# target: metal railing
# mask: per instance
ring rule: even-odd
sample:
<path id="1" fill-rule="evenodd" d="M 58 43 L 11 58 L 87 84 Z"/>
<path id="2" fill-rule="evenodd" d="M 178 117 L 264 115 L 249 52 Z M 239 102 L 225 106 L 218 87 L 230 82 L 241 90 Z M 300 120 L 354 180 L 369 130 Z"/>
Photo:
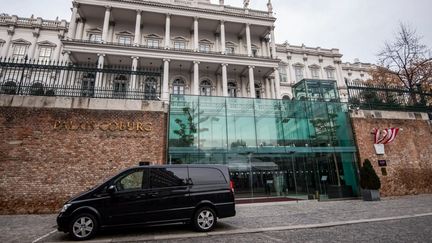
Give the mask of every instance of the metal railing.
<path id="1" fill-rule="evenodd" d="M 419 86 L 410 90 L 403 87 L 396 86 L 369 84 L 362 82 L 347 82 L 348 93 L 349 97 L 349 103 L 353 106 L 363 109 L 371 110 L 375 109 L 380 110 L 402 110 L 409 111 L 432 112 L 432 91 L 427 92 Z"/>
<path id="2" fill-rule="evenodd" d="M 0 94 L 19 95 L 50 96 L 82 97 L 99 98 L 124 99 L 147 100 L 159 100 L 161 95 L 161 68 L 152 69 L 148 68 L 139 68 L 135 71 L 131 71 L 131 66 L 107 66 L 98 69 L 98 65 L 93 63 L 83 64 L 64 62 L 34 60 L 22 59 L 0 58 Z"/>

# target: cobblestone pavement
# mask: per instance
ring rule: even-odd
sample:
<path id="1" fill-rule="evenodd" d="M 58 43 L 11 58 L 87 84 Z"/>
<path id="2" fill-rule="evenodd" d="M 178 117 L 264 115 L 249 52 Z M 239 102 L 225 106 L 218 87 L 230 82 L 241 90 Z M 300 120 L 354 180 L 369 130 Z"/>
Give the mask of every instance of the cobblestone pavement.
<path id="1" fill-rule="evenodd" d="M 387 242 L 391 243 L 404 242 L 432 242 L 432 216 L 406 219 L 368 223 L 340 226 L 324 228 L 294 230 L 278 231 L 274 231 L 262 233 L 244 234 L 226 235 L 187 239 L 166 240 L 156 242 L 170 243 L 201 243 L 213 242 L 211 243 L 226 242 L 246 243 L 255 242 L 321 242 L 325 243 L 332 242 Z M 148 242 L 155 242 L 157 241 L 145 241 Z"/>
<path id="2" fill-rule="evenodd" d="M 432 213 L 432 195 L 420 195 L 390 198 L 386 198 L 378 202 L 364 202 L 360 200 L 336 201 L 326 202 L 306 201 L 282 203 L 237 205 L 237 217 L 222 219 L 215 232 L 229 233 L 237 230 L 267 228 L 281 226 L 295 226 L 348 221 L 352 220 L 384 218 L 428 213 Z M 28 215 L 26 216 L 0 216 L 0 242 L 31 242 L 46 234 L 52 232 L 47 237 L 43 237 L 39 242 L 56 242 L 69 240 L 64 233 L 53 232 L 54 228 L 56 215 Z M 128 230 L 119 230 L 103 232 L 96 237 L 95 241 L 134 241 L 167 237 L 178 237 L 186 238 L 190 236 L 198 236 L 187 226 L 172 226 L 140 228 Z M 325 229 L 310 229 L 314 232 Z M 356 225 L 346 226 L 356 228 Z M 408 222 L 405 218 L 402 222 Z"/>

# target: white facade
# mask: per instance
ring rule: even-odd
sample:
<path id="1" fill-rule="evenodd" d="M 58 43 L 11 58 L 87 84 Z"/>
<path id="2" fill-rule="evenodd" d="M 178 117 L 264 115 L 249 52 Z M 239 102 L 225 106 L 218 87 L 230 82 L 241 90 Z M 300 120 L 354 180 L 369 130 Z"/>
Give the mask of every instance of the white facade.
<path id="1" fill-rule="evenodd" d="M 353 78 L 358 69 L 344 69 L 346 65 L 341 64 L 341 55 L 337 49 L 308 48 L 304 46 L 276 45 L 274 41 L 274 19 L 270 3 L 267 11 L 250 10 L 246 4 L 243 9 L 224 5 L 224 1 L 220 0 L 218 4 L 211 4 L 209 0 L 174 0 L 152 1 L 117 0 L 75 0 L 73 4 L 70 25 L 65 21 L 51 21 L 38 18 L 19 18 L 15 16 L 0 16 L 0 52 L 2 57 L 21 58 L 27 55 L 31 59 L 62 61 L 70 61 L 74 63 L 98 63 L 99 68 L 115 65 L 127 66 L 133 71 L 142 68 L 161 68 L 163 73 L 160 85 L 162 100 L 169 100 L 169 93 L 182 94 L 263 98 L 292 98 L 291 86 L 302 77 L 306 79 L 329 79 L 336 80 L 341 91 L 342 99 L 346 95 L 344 78 L 350 73 Z M 132 75 L 125 82 L 130 89 L 145 87 L 144 80 L 138 80 Z M 96 85 L 112 88 L 114 80 L 96 77 Z M 74 84 L 79 84 L 84 77 L 77 77 Z"/>

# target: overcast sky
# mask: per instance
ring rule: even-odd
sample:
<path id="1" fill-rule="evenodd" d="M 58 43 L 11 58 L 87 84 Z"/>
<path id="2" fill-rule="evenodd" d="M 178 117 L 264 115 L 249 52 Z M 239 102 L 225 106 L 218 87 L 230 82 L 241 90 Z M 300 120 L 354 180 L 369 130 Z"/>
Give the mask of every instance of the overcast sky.
<path id="1" fill-rule="evenodd" d="M 432 49 L 432 0 L 307 0 L 273 0 L 274 11 L 278 19 L 276 25 L 276 37 L 278 44 L 287 41 L 291 44 L 296 45 L 304 44 L 308 46 L 328 48 L 339 48 L 344 56 L 342 60 L 352 62 L 355 57 L 364 62 L 376 63 L 376 54 L 383 45 L 385 40 L 391 40 L 400 22 L 410 23 L 423 38 L 423 43 Z M 71 0 L 0 0 L 0 12 L 22 16 L 29 17 L 33 14 L 48 19 L 54 19 L 58 16 L 62 19 L 70 20 L 70 14 Z M 267 0 L 251 0 L 251 8 L 266 10 Z M 225 0 L 225 4 L 242 7 L 243 0 Z M 219 0 L 212 0 L 213 3 Z"/>

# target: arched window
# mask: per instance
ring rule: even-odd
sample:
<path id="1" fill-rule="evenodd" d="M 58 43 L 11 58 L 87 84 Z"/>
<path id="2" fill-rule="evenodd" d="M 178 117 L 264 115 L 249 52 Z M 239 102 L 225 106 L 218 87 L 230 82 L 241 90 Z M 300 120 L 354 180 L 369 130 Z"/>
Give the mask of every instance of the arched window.
<path id="1" fill-rule="evenodd" d="M 128 77 L 127 79 L 126 75 L 118 75 L 114 80 L 113 84 L 114 92 L 114 96 L 119 97 L 124 97 L 126 96 Z"/>
<path id="2" fill-rule="evenodd" d="M 185 84 L 184 80 L 183 80 L 179 78 L 178 78 L 173 81 L 173 89 L 172 94 L 177 95 L 184 95 L 185 93 Z"/>
<path id="3" fill-rule="evenodd" d="M 228 85 L 228 93 L 229 97 L 237 97 L 237 84 L 234 82 L 229 82 Z"/>
<path id="4" fill-rule="evenodd" d="M 208 80 L 203 80 L 200 85 L 200 95 L 203 96 L 211 96 L 212 94 L 212 86 L 210 81 Z"/>
<path id="5" fill-rule="evenodd" d="M 82 89 L 81 95 L 85 97 L 92 97 L 94 96 L 95 80 L 95 74 L 93 73 L 85 73 L 83 76 L 81 84 L 81 91 Z"/>
<path id="6" fill-rule="evenodd" d="M 33 84 L 32 84 L 30 88 L 30 95 L 43 96 L 45 94 L 44 89 L 44 85 L 42 83 L 38 82 L 37 82 Z"/>
<path id="7" fill-rule="evenodd" d="M 150 77 L 145 80 L 145 85 L 144 89 L 145 95 L 145 99 L 150 100 L 156 100 L 157 96 L 157 86 L 158 86 L 156 78 L 152 77 Z"/>
<path id="8" fill-rule="evenodd" d="M 255 96 L 257 99 L 261 99 L 262 97 L 262 85 L 258 83 L 255 83 Z"/>

